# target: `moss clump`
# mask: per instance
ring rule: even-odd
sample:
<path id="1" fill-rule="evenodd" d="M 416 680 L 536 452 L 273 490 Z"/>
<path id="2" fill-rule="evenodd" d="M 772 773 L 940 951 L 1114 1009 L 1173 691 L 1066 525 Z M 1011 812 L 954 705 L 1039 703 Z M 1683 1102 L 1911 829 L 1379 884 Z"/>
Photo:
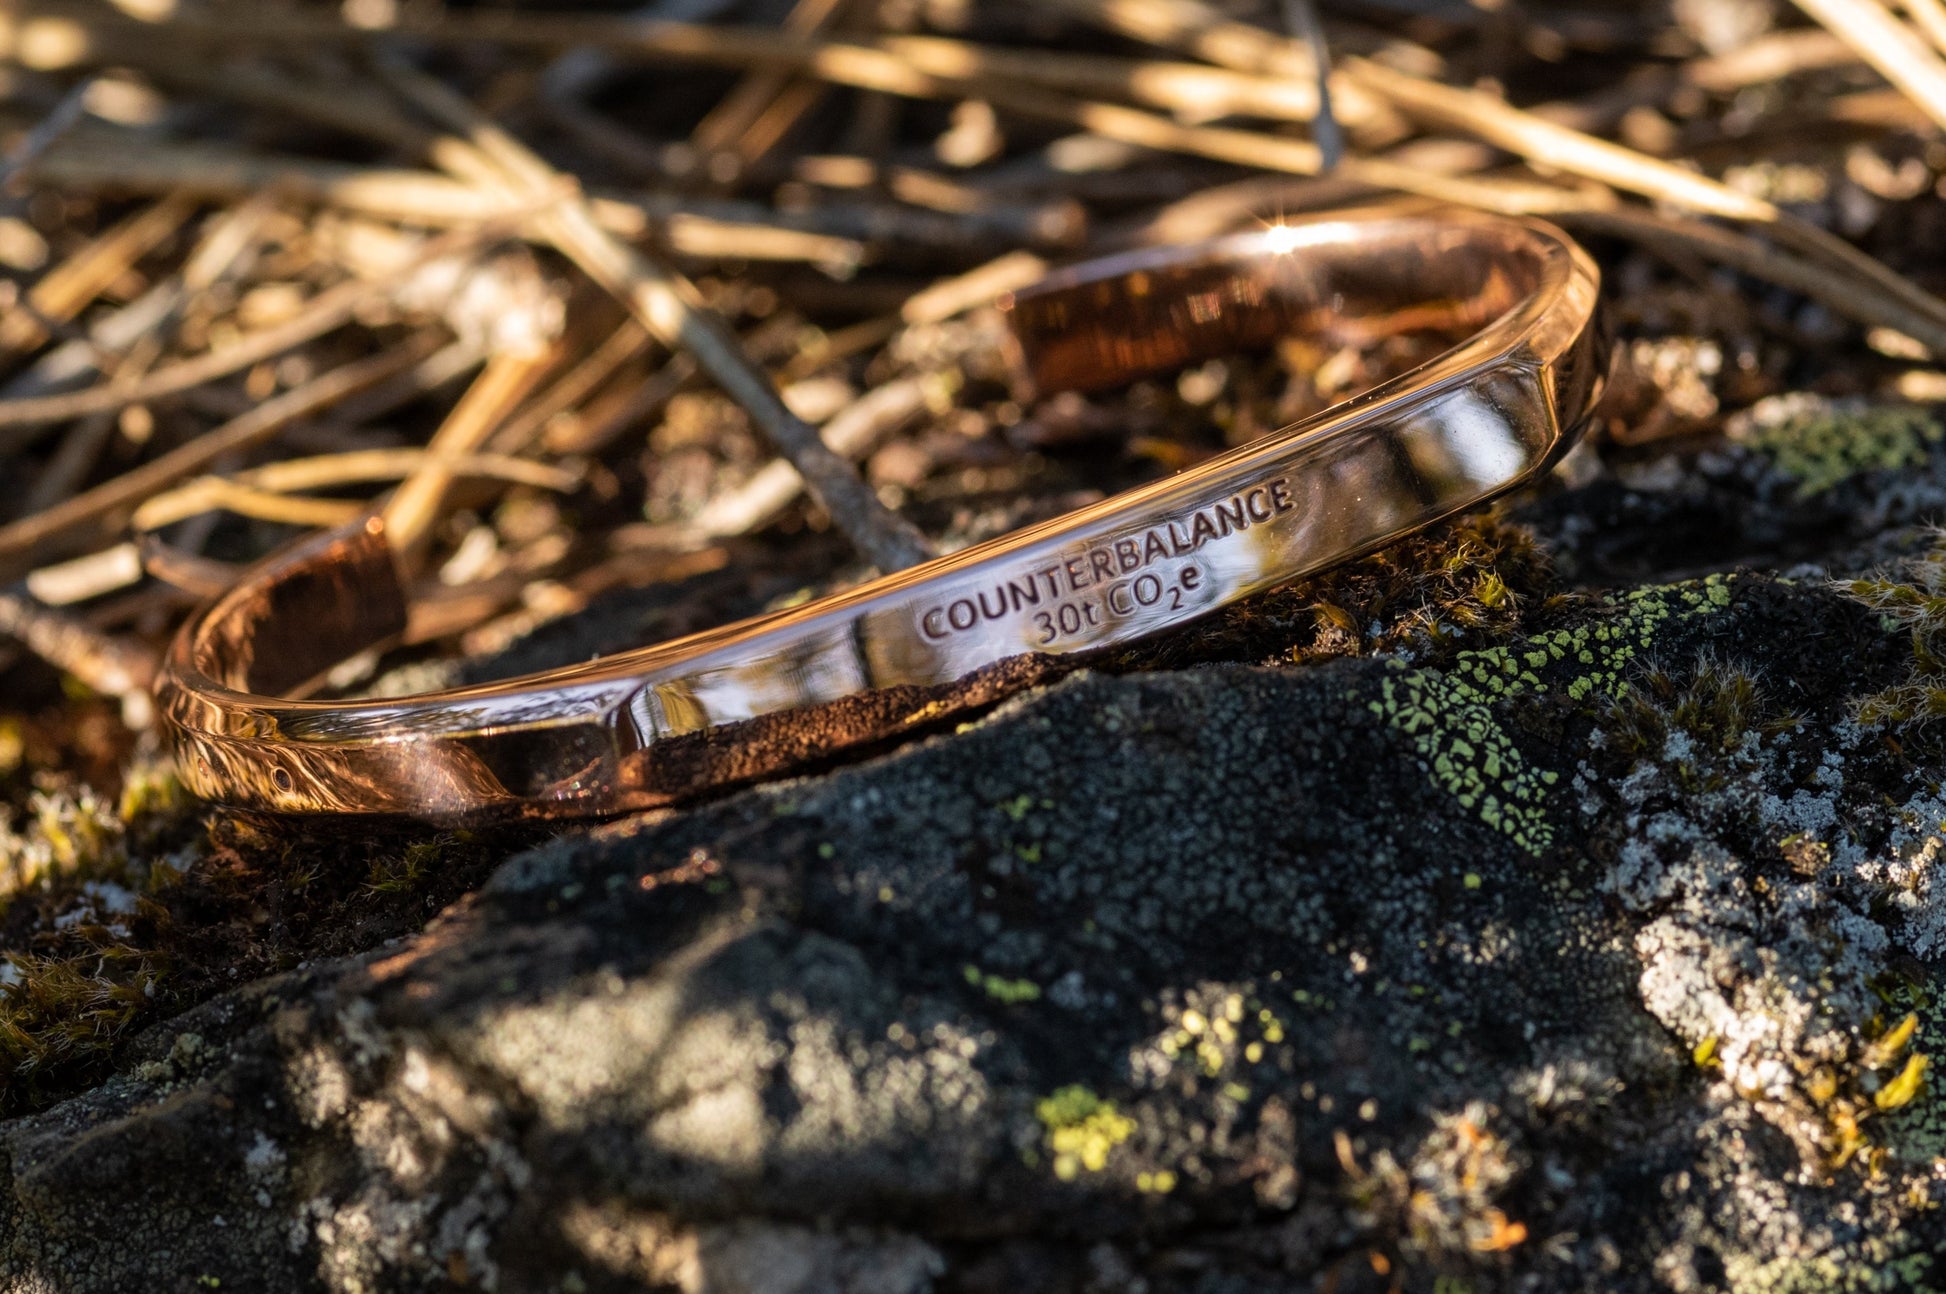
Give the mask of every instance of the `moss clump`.
<path id="1" fill-rule="evenodd" d="M 355 951 L 413 928 L 472 885 L 513 839 L 378 829 L 315 836 L 223 815 L 200 821 L 166 765 L 136 760 L 123 773 L 118 807 L 84 786 L 33 791 L 17 821 L 0 808 L 0 1115 L 37 1107 L 101 1076 L 131 1033 L 161 1014 L 184 1009 L 243 977 L 268 974 L 310 958 Z"/>
<path id="2" fill-rule="evenodd" d="M 0 821 L 0 907 L 17 927 L 24 910 L 60 901 L 60 920 L 28 943 L 0 953 L 0 1109 L 31 1100 L 47 1078 L 75 1068 L 87 1069 L 106 1058 L 131 1024 L 147 1014 L 168 962 L 136 936 L 133 927 L 142 923 L 146 871 L 129 858 L 125 822 L 86 788 L 73 792 L 36 792 L 29 798 L 27 819 L 20 831 Z"/>
<path id="3" fill-rule="evenodd" d="M 1766 458 L 1777 472 L 1793 481 L 1797 499 L 1811 499 L 1864 472 L 1914 467 L 1925 464 L 1946 431 L 1930 413 L 1916 407 L 1895 405 L 1857 410 L 1815 410 L 1757 427 L 1746 435 L 1746 443 Z"/>
<path id="4" fill-rule="evenodd" d="M 1680 676 L 1652 668 L 1637 672 L 1623 693 L 1615 697 L 1600 723 L 1605 749 L 1629 764 L 1642 760 L 1662 760 L 1678 787 L 1690 794 L 1721 789 L 1730 778 L 1747 773 L 1747 767 L 1730 758 L 1739 754 L 1752 733 L 1760 737 L 1786 731 L 1803 723 L 1801 716 L 1779 712 L 1754 677 L 1736 668 L 1705 659 Z M 1780 853 L 1797 871 L 1815 874 L 1821 858 L 1829 858 L 1829 846 L 1808 837 L 1795 835 L 1777 842 Z"/>
<path id="5" fill-rule="evenodd" d="M 1489 513 L 1475 514 L 1406 538 L 1364 559 L 1225 608 L 1189 629 L 1129 649 L 1114 659 L 1115 668 L 1173 668 L 1214 660 L 1251 660 L 1300 665 L 1338 657 L 1414 648 L 1444 655 L 1468 636 L 1505 637 L 1519 633 L 1526 615 L 1547 602 L 1553 576 L 1548 558 L 1530 530 Z"/>
<path id="6" fill-rule="evenodd" d="M 443 834 L 430 840 L 412 842 L 395 851 L 386 851 L 374 856 L 369 867 L 367 887 L 373 893 L 383 895 L 402 895 L 414 893 L 424 887 L 428 878 L 441 864 L 444 857 L 457 842 L 457 836 Z"/>
<path id="7" fill-rule="evenodd" d="M 1889 627 L 1906 629 L 1910 634 L 1912 661 L 1908 678 L 1897 686 L 1859 698 L 1854 709 L 1860 721 L 1874 724 L 1925 721 L 1946 716 L 1946 536 L 1942 534 L 1929 553 L 1906 564 L 1906 578 L 1878 577 L 1842 581 L 1838 587 L 1880 613 Z"/>
<path id="8" fill-rule="evenodd" d="M 1064 1181 L 1073 1180 L 1081 1171 L 1100 1172 L 1106 1167 L 1110 1153 L 1135 1131 L 1134 1121 L 1119 1113 L 1112 1102 L 1104 1101 L 1084 1085 L 1069 1085 L 1036 1103 L 1036 1116 L 1045 1128 L 1048 1149 L 1052 1152 L 1054 1176 Z"/>
<path id="9" fill-rule="evenodd" d="M 15 896 L 37 889 L 58 878 L 116 871 L 127 859 L 122 847 L 122 823 L 93 792 L 84 788 L 77 793 L 35 792 L 29 799 L 25 827 L 17 832 L 9 821 L 0 820 L 0 909 Z"/>

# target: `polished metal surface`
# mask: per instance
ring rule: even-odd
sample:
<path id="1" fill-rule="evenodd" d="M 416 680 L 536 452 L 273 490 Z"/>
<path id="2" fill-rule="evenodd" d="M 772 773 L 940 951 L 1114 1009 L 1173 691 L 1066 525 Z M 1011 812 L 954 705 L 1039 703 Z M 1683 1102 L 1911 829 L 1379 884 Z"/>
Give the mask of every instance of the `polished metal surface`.
<path id="1" fill-rule="evenodd" d="M 1029 370 L 1042 390 L 1104 387 L 1299 333 L 1364 338 L 1429 326 L 1475 330 L 1461 345 L 1351 401 L 1179 474 L 1056 519 L 797 608 L 540 675 L 393 700 L 346 702 L 278 699 L 403 629 L 407 607 L 390 548 L 377 520 L 307 540 L 273 557 L 184 627 L 168 658 L 158 694 L 189 787 L 209 799 L 271 811 L 405 814 L 442 822 L 597 815 L 642 808 L 843 748 L 856 732 L 883 733 L 885 717 L 918 714 L 947 688 L 995 696 L 1038 676 L 1035 663 L 1124 644 L 1366 551 L 1516 486 L 1542 472 L 1577 433 L 1600 385 L 1594 265 L 1566 235 L 1540 222 L 1448 212 L 1433 216 L 1326 219 L 1079 265 L 1003 302 Z"/>

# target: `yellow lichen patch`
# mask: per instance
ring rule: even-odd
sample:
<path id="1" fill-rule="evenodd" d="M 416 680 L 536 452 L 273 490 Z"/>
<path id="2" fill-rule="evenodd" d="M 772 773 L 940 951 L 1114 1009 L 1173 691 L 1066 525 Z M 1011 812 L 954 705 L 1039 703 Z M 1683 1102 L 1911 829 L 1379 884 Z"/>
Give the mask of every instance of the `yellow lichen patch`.
<path id="1" fill-rule="evenodd" d="M 1112 1102 L 1104 1101 L 1084 1085 L 1069 1085 L 1036 1103 L 1036 1115 L 1046 1130 L 1047 1145 L 1053 1156 L 1053 1172 L 1061 1181 L 1073 1180 L 1081 1171 L 1100 1172 L 1106 1167 L 1110 1152 L 1134 1133 L 1135 1121 L 1119 1113 Z"/>
<path id="2" fill-rule="evenodd" d="M 1879 1116 L 1869 1120 L 1877 1134 L 1875 1138 L 1906 1162 L 1922 1162 L 1946 1158 L 1946 1105 L 1935 1084 L 1926 1081 L 1931 1055 L 1911 1048 L 1915 1042 L 1923 1045 L 1946 1030 L 1946 1001 L 1931 984 L 1922 986 L 1901 981 L 1886 995 L 1894 1009 L 1907 1012 L 1897 1023 L 1866 1046 L 1861 1059 L 1866 1066 L 1888 1071 L 1901 1063 L 1901 1055 L 1910 1049 L 1897 1073 L 1888 1073 L 1883 1084 L 1871 1095 L 1867 1113 L 1875 1106 Z"/>
<path id="3" fill-rule="evenodd" d="M 1873 1042 L 1865 1053 L 1865 1065 L 1874 1068 L 1881 1068 L 1895 1060 L 1912 1040 L 1919 1028 L 1919 1017 L 1917 1012 L 1909 1012 L 1899 1023 Z"/>
<path id="4" fill-rule="evenodd" d="M 1270 1054 L 1268 1049 L 1284 1042 L 1286 1035 L 1283 1023 L 1273 1011 L 1234 991 L 1209 1004 L 1207 1011 L 1185 1007 L 1175 1019 L 1175 1028 L 1162 1034 L 1156 1041 L 1157 1048 L 1168 1060 L 1193 1059 L 1203 1078 L 1217 1079 L 1241 1064 L 1253 1066 L 1263 1063 Z"/>
<path id="5" fill-rule="evenodd" d="M 929 722 L 951 712 L 955 708 L 942 701 L 932 701 L 904 717 L 902 722 L 907 725 L 914 725 Z"/>
<path id="6" fill-rule="evenodd" d="M 1874 1096 L 1874 1103 L 1881 1112 L 1895 1110 L 1910 1103 L 1922 1090 L 1929 1061 L 1923 1053 L 1914 1053 L 1908 1060 L 1905 1066 L 1896 1077 L 1885 1084 Z"/>

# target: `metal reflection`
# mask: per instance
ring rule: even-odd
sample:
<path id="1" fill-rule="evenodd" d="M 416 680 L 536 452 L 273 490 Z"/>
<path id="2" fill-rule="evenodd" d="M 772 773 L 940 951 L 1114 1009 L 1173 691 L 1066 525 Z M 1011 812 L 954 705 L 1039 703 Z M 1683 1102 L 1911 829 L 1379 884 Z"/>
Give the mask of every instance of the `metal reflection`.
<path id="1" fill-rule="evenodd" d="M 802 765 L 956 704 L 977 703 L 1046 677 L 1055 666 L 1162 631 L 1231 601 L 1366 551 L 1532 478 L 1562 450 L 1592 404 L 1602 371 L 1593 264 L 1564 234 L 1538 222 L 1456 213 L 1412 218 L 1337 218 L 1092 263 L 1063 272 L 1004 302 L 1029 371 L 1042 387 L 1101 387 L 1300 332 L 1369 338 L 1410 326 L 1476 329 L 1465 343 L 1350 402 L 1164 481 L 806 606 L 540 675 L 414 697 L 351 704 L 294 699 L 336 662 L 394 637 L 405 627 L 404 589 L 377 520 L 308 540 L 271 559 L 184 628 L 168 657 L 158 694 L 189 787 L 208 798 L 278 812 L 406 814 L 443 822 L 607 814 L 663 803 L 704 788 Z"/>

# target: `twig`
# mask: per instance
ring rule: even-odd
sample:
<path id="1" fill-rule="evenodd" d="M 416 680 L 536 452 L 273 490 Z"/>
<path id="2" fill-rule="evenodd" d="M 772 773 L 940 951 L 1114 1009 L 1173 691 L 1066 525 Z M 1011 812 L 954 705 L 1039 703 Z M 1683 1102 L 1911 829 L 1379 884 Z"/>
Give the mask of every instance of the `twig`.
<path id="1" fill-rule="evenodd" d="M 14 193 L 21 172 L 57 141 L 81 122 L 88 112 L 88 100 L 97 81 L 91 78 L 74 86 L 55 106 L 49 114 L 33 127 L 0 162 L 0 193 Z"/>
<path id="2" fill-rule="evenodd" d="M 17 507 L 8 507 L 7 515 L 30 516 L 72 495 L 94 469 L 98 459 L 116 430 L 117 419 L 109 413 L 99 413 L 82 420 L 61 439 L 53 454 L 20 499 Z"/>
<path id="3" fill-rule="evenodd" d="M 1321 23 L 1312 0 L 1284 0 L 1285 23 L 1291 35 L 1305 43 L 1312 57 L 1316 88 L 1316 106 L 1312 121 L 1312 135 L 1319 148 L 1322 162 L 1321 171 L 1328 174 L 1344 155 L 1344 138 L 1333 111 L 1330 87 L 1330 58 Z"/>
<path id="4" fill-rule="evenodd" d="M 897 380 L 865 394 L 829 420 L 821 430 L 821 439 L 832 452 L 852 460 L 862 458 L 925 411 L 937 380 L 915 377 Z M 763 526 L 786 508 L 804 488 L 803 478 L 786 462 L 778 461 L 768 464 L 738 488 L 711 500 L 683 530 L 692 538 L 711 539 L 747 534 Z"/>
<path id="5" fill-rule="evenodd" d="M 74 677 L 98 693 L 122 700 L 124 721 L 132 728 L 147 728 L 154 714 L 147 693 L 157 664 L 152 654 L 138 645 L 92 630 L 73 616 L 42 606 L 21 587 L 0 590 L 0 634 L 13 638 L 38 657 Z"/>
<path id="6" fill-rule="evenodd" d="M 931 548 L 915 527 L 886 508 L 846 462 L 827 449 L 814 430 L 787 411 L 768 377 L 749 361 L 729 329 L 703 306 L 692 284 L 603 231 L 579 196 L 559 200 L 536 219 L 557 245 L 597 283 L 614 293 L 661 342 L 687 351 L 747 413 L 776 449 L 799 470 L 824 508 L 866 559 L 888 572 L 929 558 Z M 559 186 L 559 174 L 439 82 L 412 69 L 394 64 L 385 67 L 386 77 L 430 113 L 467 136 L 480 164 L 500 172 L 502 186 L 512 194 L 549 192 Z"/>
<path id="7" fill-rule="evenodd" d="M 640 383 L 593 401 L 570 418 L 552 421 L 542 429 L 542 447 L 550 453 L 562 455 L 590 455 L 600 453 L 626 431 L 658 415 L 683 387 L 697 377 L 698 365 L 690 355 L 678 353 L 670 356 L 661 368 Z"/>
<path id="8" fill-rule="evenodd" d="M 0 572 L 24 573 L 30 567 L 73 551 L 76 541 L 102 530 L 105 522 L 179 480 L 207 469 L 221 458 L 264 442 L 291 422 L 324 409 L 348 395 L 395 375 L 418 362 L 431 348 L 424 339 L 415 339 L 388 352 L 339 367 L 149 462 L 33 516 L 0 528 Z"/>
<path id="9" fill-rule="evenodd" d="M 770 150 L 796 120 L 815 105 L 826 88 L 818 83 L 794 82 L 789 72 L 767 69 L 746 73 L 692 130 L 689 143 L 703 154 L 731 153 L 740 168 L 746 168 Z M 781 29 L 807 39 L 828 28 L 842 12 L 847 0 L 797 0 L 780 24 Z M 774 111 L 794 84 L 801 87 L 781 102 L 785 112 Z"/>
<path id="10" fill-rule="evenodd" d="M 495 432 L 488 443 L 498 452 L 515 453 L 525 449 L 540 435 L 552 419 L 583 403 L 624 364 L 648 351 L 652 343 L 646 331 L 632 317 L 622 321 L 596 349 Z"/>
<path id="11" fill-rule="evenodd" d="M 486 357 L 480 340 L 469 338 L 453 341 L 433 352 L 404 372 L 348 398 L 333 408 L 329 421 L 314 426 L 321 433 L 330 425 L 345 429 L 357 428 L 380 419 L 406 405 L 458 380 L 485 362 Z"/>

